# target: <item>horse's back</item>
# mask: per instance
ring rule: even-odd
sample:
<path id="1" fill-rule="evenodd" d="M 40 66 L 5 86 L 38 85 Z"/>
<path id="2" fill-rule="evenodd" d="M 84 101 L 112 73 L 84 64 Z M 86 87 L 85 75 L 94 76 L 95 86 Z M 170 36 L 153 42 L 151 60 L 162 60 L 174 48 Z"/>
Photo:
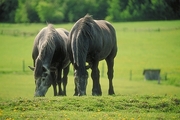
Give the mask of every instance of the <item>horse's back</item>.
<path id="1" fill-rule="evenodd" d="M 101 28 L 104 38 L 107 38 L 110 42 L 110 40 L 114 42 L 116 41 L 116 35 L 114 27 L 111 25 L 112 24 L 107 21 L 103 20 L 95 20 L 95 21 L 100 28 Z"/>
<path id="2" fill-rule="evenodd" d="M 92 57 L 94 60 L 95 56 L 99 56 L 98 60 L 102 60 L 109 56 L 115 57 L 115 56 L 117 52 L 117 48 L 116 33 L 114 27 L 108 22 L 104 20 L 95 20 L 90 16 L 85 16 L 85 17 L 78 20 L 72 28 L 69 35 L 70 42 L 71 44 L 67 47 L 71 49 L 70 52 L 72 54 L 74 53 L 75 58 L 76 56 L 76 52 L 81 52 L 82 55 L 83 51 L 87 51 L 89 53 L 85 53 L 87 54 L 87 61 L 91 61 Z M 83 48 L 77 47 L 77 43 L 78 43 L 78 45 L 82 47 Z M 84 49 L 83 50 L 77 51 L 79 49 Z M 86 50 L 84 50 L 86 48 L 89 48 Z M 81 46 L 86 46 L 84 47 Z"/>
<path id="3" fill-rule="evenodd" d="M 64 33 L 67 38 L 69 34 L 69 31 L 63 28 L 56 28 L 56 30 L 59 34 L 64 36 Z"/>
<path id="4" fill-rule="evenodd" d="M 32 53 L 32 57 L 34 61 L 35 61 L 39 54 L 41 50 L 41 46 L 45 43 L 44 42 L 48 41 L 48 39 L 51 39 L 51 43 L 52 41 L 55 45 L 54 48 L 55 50 L 53 60 L 52 60 L 53 62 L 58 60 L 59 59 L 68 59 L 66 58 L 67 54 L 67 50 L 66 46 L 67 42 L 66 41 L 68 40 L 68 36 L 69 32 L 66 29 L 60 28 L 55 29 L 51 24 L 48 24 L 48 26 L 41 29 L 37 35 L 36 36 L 34 40 L 34 44 Z M 47 37 L 50 36 L 49 38 Z"/>

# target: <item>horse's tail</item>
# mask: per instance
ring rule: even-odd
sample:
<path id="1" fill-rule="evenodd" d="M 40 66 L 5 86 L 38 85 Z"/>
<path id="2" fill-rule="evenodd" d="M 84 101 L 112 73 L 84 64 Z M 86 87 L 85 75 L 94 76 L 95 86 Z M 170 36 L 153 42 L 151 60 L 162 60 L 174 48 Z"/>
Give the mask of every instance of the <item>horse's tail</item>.
<path id="1" fill-rule="evenodd" d="M 71 47 L 72 45 L 73 59 L 74 57 L 73 61 L 74 59 L 73 63 L 75 68 L 80 67 L 79 69 L 84 69 L 86 63 L 86 59 L 88 48 L 88 43 L 87 43 L 84 41 L 85 39 L 83 35 L 81 34 L 79 34 L 75 37 L 77 38 L 74 38 Z"/>
<path id="2" fill-rule="evenodd" d="M 71 44 L 72 52 L 73 60 L 73 64 L 75 68 L 76 69 L 79 65 L 78 58 L 77 55 L 78 57 L 77 51 L 77 47 L 78 47 L 76 43 L 77 41 L 73 39 L 71 40 L 73 40 Z"/>
<path id="3" fill-rule="evenodd" d="M 76 22 L 76 24 L 73 28 L 70 34 L 71 39 L 70 37 L 72 43 L 71 44 L 74 63 L 74 67 L 81 67 L 78 69 L 85 69 L 86 67 L 86 59 L 89 47 L 89 43 L 93 37 L 92 32 L 93 32 L 92 29 L 91 23 L 94 22 L 91 16 L 89 15 L 87 15 L 83 18 L 82 18 Z"/>

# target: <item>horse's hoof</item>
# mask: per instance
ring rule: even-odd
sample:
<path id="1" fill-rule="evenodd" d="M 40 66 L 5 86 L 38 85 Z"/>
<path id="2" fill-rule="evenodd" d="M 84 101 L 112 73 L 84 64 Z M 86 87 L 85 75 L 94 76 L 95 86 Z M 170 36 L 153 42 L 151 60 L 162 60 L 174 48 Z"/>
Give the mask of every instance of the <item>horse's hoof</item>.
<path id="1" fill-rule="evenodd" d="M 77 96 L 79 95 L 75 93 L 73 96 Z"/>
<path id="2" fill-rule="evenodd" d="M 98 93 L 92 93 L 93 96 L 102 96 L 102 94 Z"/>
<path id="3" fill-rule="evenodd" d="M 66 92 L 65 94 L 62 90 L 61 92 L 59 92 L 58 96 L 66 96 Z"/>
<path id="4" fill-rule="evenodd" d="M 115 95 L 114 91 L 110 91 L 109 90 L 108 95 Z"/>

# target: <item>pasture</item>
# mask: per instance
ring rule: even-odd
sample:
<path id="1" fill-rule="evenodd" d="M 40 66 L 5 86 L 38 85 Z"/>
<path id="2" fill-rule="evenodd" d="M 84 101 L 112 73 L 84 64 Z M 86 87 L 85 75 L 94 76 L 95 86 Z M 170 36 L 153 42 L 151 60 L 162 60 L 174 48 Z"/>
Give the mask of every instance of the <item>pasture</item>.
<path id="1" fill-rule="evenodd" d="M 72 68 L 69 74 L 69 78 L 67 88 L 67 97 L 53 97 L 52 86 L 48 91 L 45 98 L 33 98 L 34 91 L 35 87 L 34 82 L 33 73 L 27 66 L 32 64 L 31 52 L 34 38 L 37 33 L 42 27 L 46 26 L 46 24 L 4 24 L 0 23 L 0 102 L 0 119 L 68 119 L 72 120 L 77 119 L 100 119 L 104 120 L 117 119 L 173 119 L 180 119 L 180 91 L 180 56 L 179 58 L 180 50 L 180 21 L 154 21 L 152 22 L 138 22 L 112 23 L 116 30 L 118 45 L 118 53 L 115 59 L 114 87 L 116 95 L 112 96 L 107 96 L 108 83 L 106 73 L 106 65 L 104 61 L 100 63 L 99 68 L 102 76 L 100 80 L 103 94 L 101 97 L 95 97 L 91 96 L 92 82 L 89 77 L 87 91 L 87 96 L 83 97 L 73 97 L 74 87 L 73 73 Z M 144 81 L 144 77 L 142 74 L 144 68 L 157 68 L 161 69 L 161 84 L 157 84 L 157 81 Z M 73 24 L 59 24 L 54 27 L 62 27 L 68 30 L 70 30 Z M 132 71 L 132 77 L 130 81 L 130 71 Z M 167 74 L 167 80 L 164 80 L 165 74 Z M 25 68 L 23 65 L 24 61 Z"/>

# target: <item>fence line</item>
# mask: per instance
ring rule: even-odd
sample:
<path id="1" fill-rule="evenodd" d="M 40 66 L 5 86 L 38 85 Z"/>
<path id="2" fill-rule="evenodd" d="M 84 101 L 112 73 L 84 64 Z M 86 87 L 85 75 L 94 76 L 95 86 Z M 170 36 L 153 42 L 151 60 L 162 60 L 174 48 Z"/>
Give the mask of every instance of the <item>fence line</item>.
<path id="1" fill-rule="evenodd" d="M 25 36 L 23 37 L 30 36 L 34 36 L 39 32 L 28 32 L 16 30 L 5 30 L 1 29 L 0 31 L 0 35 L 4 35 L 17 36 Z"/>
<path id="2" fill-rule="evenodd" d="M 125 32 L 133 31 L 134 32 L 156 32 L 165 31 L 169 31 L 180 30 L 180 26 L 176 27 L 170 28 L 123 28 L 119 29 L 119 27 L 117 30 Z M 4 35 L 19 36 L 25 36 L 23 37 L 28 36 L 35 36 L 38 32 L 39 31 L 34 32 L 30 32 L 22 31 L 15 29 L 17 30 L 7 30 L 1 29 L 0 31 L 0 35 Z"/>
<path id="3" fill-rule="evenodd" d="M 125 32 L 130 32 L 128 31 L 137 32 L 156 32 L 165 31 L 169 31 L 180 30 L 180 26 L 176 27 L 170 28 L 127 28 L 117 29 L 117 30 Z"/>

